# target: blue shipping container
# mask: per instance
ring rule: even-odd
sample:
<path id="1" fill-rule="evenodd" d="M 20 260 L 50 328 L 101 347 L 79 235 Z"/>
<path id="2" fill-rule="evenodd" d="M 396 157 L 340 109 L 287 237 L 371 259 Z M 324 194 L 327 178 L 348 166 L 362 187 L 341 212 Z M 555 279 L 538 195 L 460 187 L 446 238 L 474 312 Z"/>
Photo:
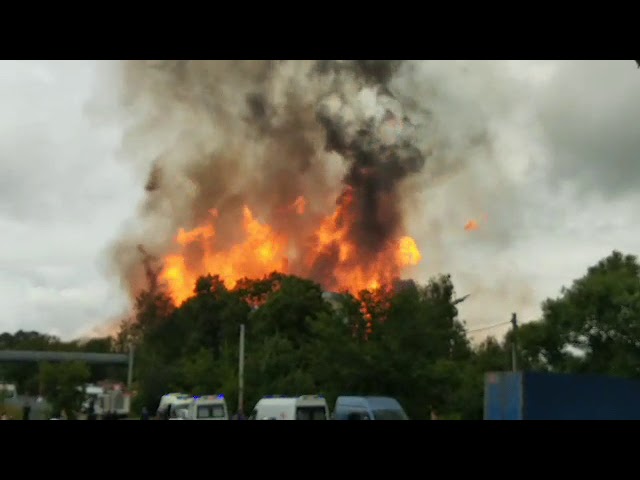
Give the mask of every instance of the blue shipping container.
<path id="1" fill-rule="evenodd" d="M 594 375 L 577 375 L 522 372 L 493 372 L 485 374 L 484 420 L 640 420 L 640 382 L 626 379 Z"/>

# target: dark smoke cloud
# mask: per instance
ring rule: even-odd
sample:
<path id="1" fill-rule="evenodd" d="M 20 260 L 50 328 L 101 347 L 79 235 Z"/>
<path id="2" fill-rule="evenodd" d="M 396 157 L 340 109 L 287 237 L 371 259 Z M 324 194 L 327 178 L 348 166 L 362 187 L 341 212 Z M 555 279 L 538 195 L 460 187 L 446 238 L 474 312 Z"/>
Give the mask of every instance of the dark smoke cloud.
<path id="1" fill-rule="evenodd" d="M 428 225 L 429 276 L 446 267 L 445 229 L 416 215 L 421 210 L 416 195 L 491 157 L 493 134 L 487 126 L 494 112 L 457 100 L 451 86 L 456 84 L 457 68 L 442 76 L 443 66 L 437 65 L 425 76 L 430 64 L 390 60 L 357 60 L 349 61 L 175 61 L 127 62 L 123 64 L 123 104 L 131 125 L 123 145 L 124 154 L 149 172 L 145 181 L 147 193 L 135 230 L 127 231 L 113 249 L 120 276 L 131 293 L 144 283 L 136 247 L 140 243 L 159 258 L 173 250 L 173 239 L 179 227 L 190 229 L 211 218 L 211 209 L 217 209 L 216 228 L 216 248 L 227 248 L 242 238 L 242 205 L 249 205 L 256 215 L 279 231 L 286 231 L 292 244 L 302 246 L 309 242 L 308 234 L 337 206 L 349 202 L 347 236 L 362 251 L 356 262 L 367 262 L 407 229 L 407 213 L 412 213 L 413 225 Z M 330 279 L 339 254 L 336 248 L 328 247 L 315 264 L 302 266 L 293 253 L 289 264 L 293 273 L 304 274 L 316 279 Z M 309 207 L 302 216 L 284 214 L 301 194 Z M 464 194 L 495 191 L 495 184 L 466 185 Z M 493 165 L 491 178 L 498 182 L 502 177 L 500 170 Z M 450 227 L 462 231 L 463 222 Z"/>
<path id="2" fill-rule="evenodd" d="M 161 253 L 169 248 L 171 236 L 179 226 L 190 227 L 206 219 L 214 207 L 222 213 L 217 221 L 218 228 L 227 232 L 218 245 L 223 248 L 234 243 L 241 234 L 237 219 L 243 205 L 250 204 L 273 225 L 291 231 L 291 218 L 277 215 L 303 194 L 314 210 L 299 223 L 317 223 L 330 209 L 330 199 L 338 197 L 343 188 L 349 187 L 353 193 L 351 240 L 373 255 L 385 248 L 390 240 L 403 230 L 402 211 L 399 204 L 399 186 L 404 178 L 421 170 L 426 161 L 419 148 L 408 138 L 400 136 L 405 126 L 397 128 L 397 138 L 383 139 L 380 126 L 402 117 L 402 106 L 392 98 L 389 85 L 402 66 L 402 61 L 370 61 L 322 61 L 294 62 L 280 61 L 222 62 L 171 61 L 157 62 L 129 62 L 124 65 L 125 84 L 124 103 L 139 120 L 126 139 L 125 150 L 137 151 L 143 137 L 159 139 L 146 184 L 148 195 L 141 212 L 148 231 L 155 231 L 152 238 L 143 239 L 150 249 Z M 135 256 L 127 253 L 134 242 L 126 237 L 116 249 L 119 264 L 126 265 L 124 277 L 130 278 Z M 365 112 L 358 97 L 365 89 L 372 93 L 369 111 Z M 392 106 L 399 114 L 379 106 L 385 103 Z M 332 255 L 322 261 L 331 269 Z M 297 243 L 302 244 L 309 239 L 299 238 Z M 309 231 L 300 225 L 300 233 Z"/>
<path id="3" fill-rule="evenodd" d="M 334 74 L 338 75 L 343 74 L 354 75 L 358 81 L 367 86 L 381 87 L 386 91 L 388 84 L 401 67 L 403 61 L 399 60 L 362 60 L 344 61 L 323 60 L 315 62 L 315 66 L 312 71 L 321 75 Z"/>
<path id="4" fill-rule="evenodd" d="M 356 216 L 359 220 L 350 234 L 356 244 L 364 246 L 367 250 L 375 252 L 383 249 L 391 238 L 395 237 L 401 227 L 402 214 L 397 203 L 397 189 L 401 181 L 411 174 L 420 172 L 425 163 L 425 156 L 411 141 L 405 139 L 386 145 L 381 139 L 375 121 L 371 119 L 361 126 L 351 138 L 348 137 L 349 128 L 341 114 L 333 116 L 327 109 L 319 109 L 317 119 L 326 131 L 326 149 L 338 153 L 350 165 L 344 180 L 354 194 L 353 203 L 357 211 Z M 394 120 L 395 116 L 388 110 L 385 120 Z"/>
<path id="5" fill-rule="evenodd" d="M 351 240 L 357 245 L 363 247 L 365 255 L 374 254 L 383 250 L 388 244 L 403 228 L 402 212 L 398 200 L 398 189 L 401 182 L 411 174 L 418 173 L 425 166 L 425 156 L 410 138 L 396 138 L 388 142 L 382 137 L 380 128 L 383 123 L 397 120 L 396 115 L 387 108 L 381 117 L 358 118 L 349 107 L 348 100 L 334 95 L 320 104 L 315 116 L 325 132 L 325 149 L 339 154 L 349 166 L 343 181 L 351 189 L 349 199 L 354 208 L 355 221 L 348 233 Z M 400 61 L 357 61 L 341 64 L 324 62 L 320 71 L 332 70 L 343 75 L 351 74 L 366 87 L 377 89 L 378 98 L 387 97 L 392 99 L 388 84 L 401 65 Z"/>

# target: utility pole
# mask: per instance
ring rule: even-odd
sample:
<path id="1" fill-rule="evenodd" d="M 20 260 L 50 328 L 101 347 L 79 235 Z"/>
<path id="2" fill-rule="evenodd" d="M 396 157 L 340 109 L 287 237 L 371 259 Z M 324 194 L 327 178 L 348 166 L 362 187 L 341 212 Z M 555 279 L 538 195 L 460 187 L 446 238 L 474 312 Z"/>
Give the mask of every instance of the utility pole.
<path id="1" fill-rule="evenodd" d="M 129 343 L 129 351 L 128 370 L 127 387 L 130 392 L 132 387 L 133 373 L 134 350 L 134 347 L 133 343 Z"/>
<path id="2" fill-rule="evenodd" d="M 244 360 L 245 338 L 245 324 L 240 325 L 239 353 L 239 378 L 238 401 L 238 412 L 240 413 L 243 409 L 243 403 L 244 381 Z"/>
<path id="3" fill-rule="evenodd" d="M 512 333 L 513 331 L 512 340 L 512 371 L 515 372 L 517 371 L 517 332 L 518 330 L 517 317 L 516 313 L 512 313 L 511 324 L 512 322 Z"/>

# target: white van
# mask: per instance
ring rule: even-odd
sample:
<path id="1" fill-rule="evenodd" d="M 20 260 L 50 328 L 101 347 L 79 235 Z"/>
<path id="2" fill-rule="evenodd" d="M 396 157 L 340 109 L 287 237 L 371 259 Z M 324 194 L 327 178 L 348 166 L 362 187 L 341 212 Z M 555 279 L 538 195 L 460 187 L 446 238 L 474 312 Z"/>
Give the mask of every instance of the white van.
<path id="1" fill-rule="evenodd" d="M 321 395 L 305 395 L 298 397 L 277 397 L 271 396 L 265 397 L 258 401 L 250 417 L 250 420 L 329 420 L 329 409 L 326 400 Z"/>
<path id="2" fill-rule="evenodd" d="M 177 418 L 176 413 L 178 409 L 182 409 L 188 407 L 193 400 L 192 396 L 185 393 L 170 393 L 162 396 L 157 411 L 157 416 L 161 418 L 166 418 L 168 412 L 170 418 Z"/>
<path id="3" fill-rule="evenodd" d="M 188 420 L 229 420 L 229 415 L 226 402 L 223 395 L 213 395 L 195 396 L 189 405 L 178 410 L 178 415 L 181 419 Z"/>

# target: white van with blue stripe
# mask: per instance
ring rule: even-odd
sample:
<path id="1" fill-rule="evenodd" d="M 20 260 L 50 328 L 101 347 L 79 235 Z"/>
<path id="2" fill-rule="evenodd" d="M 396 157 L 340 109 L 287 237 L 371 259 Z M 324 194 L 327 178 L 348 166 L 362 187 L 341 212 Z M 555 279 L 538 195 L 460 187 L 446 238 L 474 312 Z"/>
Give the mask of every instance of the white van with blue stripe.
<path id="1" fill-rule="evenodd" d="M 328 404 L 322 395 L 304 395 L 299 397 L 277 396 L 268 396 L 264 397 L 258 401 L 250 417 L 250 420 L 329 420 L 330 414 Z"/>

